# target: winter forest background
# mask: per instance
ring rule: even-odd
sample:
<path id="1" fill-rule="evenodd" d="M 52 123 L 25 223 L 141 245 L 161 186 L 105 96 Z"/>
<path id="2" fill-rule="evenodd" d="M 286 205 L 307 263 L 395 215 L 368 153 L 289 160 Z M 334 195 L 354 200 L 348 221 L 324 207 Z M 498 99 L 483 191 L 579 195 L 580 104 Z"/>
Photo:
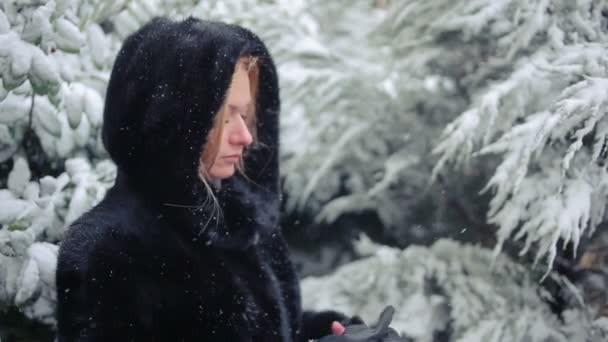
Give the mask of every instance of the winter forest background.
<path id="1" fill-rule="evenodd" d="M 54 275 L 58 246 L 68 224 L 99 201 L 113 182 L 116 170 L 100 143 L 104 93 L 112 63 L 123 38 L 156 15 L 182 18 L 189 16 L 240 23 L 264 38 L 279 68 L 282 103 L 282 166 L 284 198 L 284 228 L 302 279 L 305 307 L 321 309 L 332 308 L 358 314 L 371 323 L 387 303 L 397 308 L 392 326 L 415 341 L 605 341 L 608 337 L 608 233 L 605 210 L 608 203 L 608 0 L 205 0 L 0 0 L 0 341 L 52 341 L 55 295 Z"/>

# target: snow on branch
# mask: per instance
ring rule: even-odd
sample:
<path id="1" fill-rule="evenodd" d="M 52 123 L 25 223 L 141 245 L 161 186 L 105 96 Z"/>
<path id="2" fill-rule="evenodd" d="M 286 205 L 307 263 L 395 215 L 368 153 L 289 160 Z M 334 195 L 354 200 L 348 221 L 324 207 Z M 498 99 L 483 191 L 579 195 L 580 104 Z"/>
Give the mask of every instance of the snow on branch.
<path id="1" fill-rule="evenodd" d="M 93 169 L 86 159 L 69 159 L 66 163 L 66 172 L 56 177 L 46 176 L 38 180 L 32 180 L 30 171 L 26 161 L 22 158 L 17 158 L 8 179 L 8 188 L 0 190 L 0 268 L 0 309 L 14 305 L 20 308 L 27 317 L 49 324 L 55 323 L 55 306 L 56 300 L 55 275 L 58 247 L 55 243 L 60 240 L 70 223 L 100 201 L 114 181 L 116 170 L 115 165 L 106 160 L 98 163 Z"/>
<path id="2" fill-rule="evenodd" d="M 543 172 L 524 178 L 518 191 L 511 193 L 511 198 L 507 201 L 499 202 L 498 197 L 494 198 L 490 204 L 489 221 L 499 226 L 497 234 L 498 242 L 494 250 L 497 255 L 507 238 L 512 238 L 517 240 L 525 238 L 525 245 L 520 254 L 528 252 L 532 246 L 536 245 L 536 261 L 546 255 L 549 269 L 557 253 L 557 239 L 562 239 L 564 243 L 564 249 L 571 241 L 575 253 L 582 235 L 586 232 L 591 234 L 597 225 L 604 219 L 605 207 L 605 198 L 608 193 L 608 184 L 605 169 L 591 165 L 578 169 L 570 176 L 564 180 L 558 167 L 548 168 Z"/>
<path id="3" fill-rule="evenodd" d="M 109 75 L 109 71 L 119 42 L 111 39 L 103 31 L 99 23 L 107 19 L 124 5 L 126 1 L 49 1 L 45 2 L 5 2 L 0 10 L 0 148 L 0 163 L 8 160 L 30 141 L 24 141 L 32 130 L 48 158 L 62 161 L 77 154 L 91 154 L 97 157 L 105 154 L 99 138 L 103 107 L 103 96 Z"/>
<path id="4" fill-rule="evenodd" d="M 473 106 L 461 114 L 452 122 L 446 126 L 433 153 L 441 156 L 433 170 L 432 179 L 450 162 L 458 166 L 463 165 L 480 146 L 488 145 L 498 133 L 510 128 L 517 119 L 529 114 L 526 109 L 530 107 L 530 102 L 535 101 L 541 96 L 550 97 L 554 86 L 549 86 L 551 79 L 544 71 L 535 66 L 545 60 L 545 53 L 540 53 L 532 58 L 523 61 L 508 78 L 491 85 L 480 94 L 478 100 L 474 100 Z M 546 99 L 541 101 L 537 106 L 542 107 Z"/>
<path id="5" fill-rule="evenodd" d="M 574 156 L 583 146 L 583 139 L 595 131 L 594 138 L 594 143 L 591 149 L 592 157 L 591 162 L 597 162 L 601 155 L 605 152 L 608 135 L 608 128 L 605 116 L 608 109 L 608 78 L 590 77 L 586 77 L 585 79 L 565 89 L 555 105 L 554 113 L 559 117 L 559 124 L 552 133 L 552 138 L 556 140 L 565 138 L 570 132 L 575 139 L 569 146 L 562 163 L 563 173 L 569 169 L 571 161 Z"/>
<path id="6" fill-rule="evenodd" d="M 519 1 L 501 2 L 511 4 L 500 8 L 512 14 L 521 25 L 512 28 L 499 35 L 495 29 L 487 32 L 497 40 L 491 59 L 513 60 L 511 68 L 494 74 L 499 79 L 478 84 L 482 87 L 474 88 L 472 104 L 447 126 L 434 151 L 439 157 L 432 174 L 432 180 L 448 165 L 463 166 L 470 158 L 491 154 L 499 155 L 501 159 L 482 192 L 492 191 L 493 196 L 487 216 L 489 222 L 498 225 L 497 253 L 508 238 L 519 239 L 526 238 L 522 253 L 526 253 L 534 246 L 537 260 L 546 256 L 550 267 L 557 253 L 556 245 L 560 239 L 567 245 L 571 241 L 575 250 L 584 232 L 592 232 L 603 219 L 606 197 L 607 176 L 604 171 L 608 129 L 605 115 L 608 102 L 608 56 L 605 43 L 608 39 L 608 33 L 602 13 L 608 7 L 604 1 L 577 2 L 557 0 L 524 2 Z M 475 16 L 448 21 L 450 29 L 457 29 L 481 37 L 485 32 L 470 29 L 474 19 L 498 29 L 499 23 L 481 19 L 483 13 L 491 13 L 497 6 L 485 5 L 474 9 Z M 493 74 L 478 69 L 479 76 Z"/>
<path id="7" fill-rule="evenodd" d="M 488 214 L 488 221 L 499 226 L 497 252 L 501 248 L 506 238 L 510 237 L 512 232 L 519 229 L 515 238 L 527 237 L 523 253 L 528 251 L 533 242 L 538 243 L 537 258 L 547 255 L 550 266 L 555 257 L 557 240 L 561 238 L 565 244 L 572 241 L 575 250 L 584 231 L 588 228 L 590 232 L 602 221 L 608 178 L 603 168 L 597 166 L 600 156 L 604 154 L 606 138 L 606 123 L 604 116 L 608 96 L 605 90 L 608 86 L 606 78 L 587 78 L 565 89 L 549 111 L 539 112 L 526 117 L 525 122 L 514 126 L 497 140 L 481 149 L 477 154 L 502 153 L 502 160 L 482 192 L 495 189 Z M 583 138 L 593 133 L 595 143 L 589 148 L 590 158 L 583 153 L 572 176 L 566 176 L 574 157 L 583 147 Z M 573 140 L 568 146 L 561 160 L 561 166 L 557 165 L 559 153 L 546 145 L 550 142 Z M 544 173 L 528 173 L 530 165 L 547 165 Z"/>
<path id="8" fill-rule="evenodd" d="M 398 183 L 403 176 L 404 170 L 411 167 L 419 162 L 419 158 L 408 154 L 406 150 L 401 153 L 397 152 L 388 157 L 384 164 L 384 175 L 379 181 L 366 192 L 356 193 L 339 197 L 328 202 L 314 219 L 318 222 L 334 222 L 337 218 L 346 213 L 361 212 L 365 210 L 372 210 L 377 213 L 382 223 L 387 227 L 394 226 L 396 222 L 399 222 L 403 212 L 403 203 L 399 201 L 394 201 L 395 195 L 390 194 L 392 186 Z"/>
<path id="9" fill-rule="evenodd" d="M 372 323 L 385 305 L 393 305 L 397 310 L 391 326 L 416 341 L 433 341 L 435 336 L 441 334 L 454 341 L 544 341 L 602 340 L 608 333 L 601 320 L 593 321 L 587 311 L 575 304 L 560 317 L 549 308 L 554 296 L 538 284 L 538 275 L 529 271 L 522 265 L 515 263 L 503 255 L 494 258 L 492 251 L 470 245 L 462 245 L 451 240 L 439 240 L 429 247 L 412 246 L 404 250 L 376 246 L 373 255 L 341 267 L 333 274 L 321 277 L 309 277 L 302 281 L 304 308 L 319 310 L 331 308 L 351 314 L 359 314 L 367 323 Z M 567 280 L 552 274 L 551 279 L 567 291 L 577 291 L 567 285 Z M 371 251 L 368 239 L 363 239 L 362 250 Z M 494 268 L 488 267 L 493 262 Z"/>

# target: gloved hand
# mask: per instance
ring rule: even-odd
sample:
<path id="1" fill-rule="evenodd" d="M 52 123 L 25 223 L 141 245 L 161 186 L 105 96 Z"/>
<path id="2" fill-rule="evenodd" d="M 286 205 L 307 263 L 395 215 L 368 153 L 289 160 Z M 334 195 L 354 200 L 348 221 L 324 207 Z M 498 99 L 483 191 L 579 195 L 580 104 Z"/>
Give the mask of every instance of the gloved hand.
<path id="1" fill-rule="evenodd" d="M 408 339 L 400 337 L 398 333 L 393 329 L 388 326 L 392 320 L 395 309 L 391 306 L 387 306 L 382 312 L 379 317 L 377 324 L 371 328 L 364 324 L 354 324 L 345 326 L 345 329 L 342 335 L 332 335 L 323 337 L 317 341 L 319 342 L 406 342 Z"/>

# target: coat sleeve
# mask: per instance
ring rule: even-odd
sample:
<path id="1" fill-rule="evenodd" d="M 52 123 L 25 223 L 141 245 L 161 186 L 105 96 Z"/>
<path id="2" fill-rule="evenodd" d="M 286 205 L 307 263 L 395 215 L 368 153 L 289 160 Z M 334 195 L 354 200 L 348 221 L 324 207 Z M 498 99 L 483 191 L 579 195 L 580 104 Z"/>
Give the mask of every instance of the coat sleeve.
<path id="1" fill-rule="evenodd" d="M 76 341 L 86 342 L 107 341 L 138 340 L 155 341 L 155 327 L 151 324 L 155 310 L 153 301 L 147 302 L 141 298 L 159 298 L 151 293 L 154 289 L 127 272 L 120 258 L 113 257 L 101 260 L 89 255 L 74 254 L 69 251 L 63 251 L 60 255 L 56 274 L 57 294 L 57 319 L 58 323 L 57 338 L 59 342 Z M 75 259 L 78 255 L 82 260 Z"/>

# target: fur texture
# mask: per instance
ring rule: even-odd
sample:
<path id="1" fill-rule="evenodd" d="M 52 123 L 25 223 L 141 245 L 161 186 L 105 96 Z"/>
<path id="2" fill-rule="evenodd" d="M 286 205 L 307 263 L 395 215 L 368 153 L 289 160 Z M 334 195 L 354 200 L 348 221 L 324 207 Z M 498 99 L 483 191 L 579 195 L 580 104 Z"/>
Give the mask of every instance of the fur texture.
<path id="1" fill-rule="evenodd" d="M 126 39 L 116 59 L 107 91 L 104 115 L 103 140 L 107 150 L 118 167 L 116 184 L 98 205 L 73 223 L 61 244 L 57 272 L 58 310 L 58 341 L 303 341 L 330 333 L 331 321 L 345 319 L 342 314 L 334 312 L 302 314 L 298 281 L 279 227 L 279 169 L 278 165 L 279 87 L 274 63 L 262 41 L 250 31 L 239 26 L 193 19 L 177 22 L 156 18 Z M 202 146 L 226 95 L 237 59 L 246 55 L 258 56 L 260 60 L 260 82 L 256 103 L 258 140 L 245 156 L 247 179 L 237 174 L 223 181 L 220 190 L 213 189 L 222 208 L 222 215 L 213 212 L 208 204 L 206 191 L 197 174 Z"/>

